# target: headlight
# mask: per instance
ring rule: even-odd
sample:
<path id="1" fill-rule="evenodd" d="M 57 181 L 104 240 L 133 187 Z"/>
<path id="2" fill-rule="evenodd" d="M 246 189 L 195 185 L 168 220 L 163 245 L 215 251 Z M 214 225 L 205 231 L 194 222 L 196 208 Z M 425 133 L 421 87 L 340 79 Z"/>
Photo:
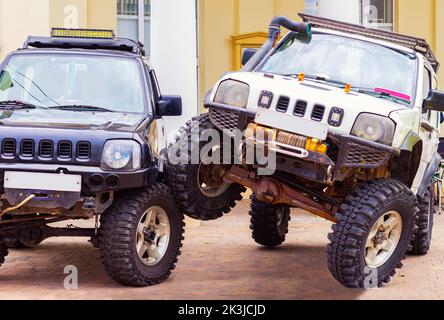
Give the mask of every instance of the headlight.
<path id="1" fill-rule="evenodd" d="M 364 113 L 359 116 L 354 126 L 352 131 L 352 135 L 365 139 L 369 141 L 376 142 L 387 145 L 391 145 L 393 141 L 394 137 L 395 129 L 395 123 L 390 119 L 386 117 L 370 114 Z"/>
<path id="2" fill-rule="evenodd" d="M 214 102 L 220 103 L 228 105 L 242 108 L 246 108 L 249 96 L 250 89 L 248 85 L 244 83 L 238 81 L 230 80 L 226 80 L 220 84 L 215 96 Z"/>
<path id="3" fill-rule="evenodd" d="M 141 165 L 141 146 L 137 142 L 130 140 L 112 140 L 107 142 L 106 143 L 102 154 L 101 167 L 104 170 L 123 170 L 127 171 L 136 170 L 140 169 Z"/>

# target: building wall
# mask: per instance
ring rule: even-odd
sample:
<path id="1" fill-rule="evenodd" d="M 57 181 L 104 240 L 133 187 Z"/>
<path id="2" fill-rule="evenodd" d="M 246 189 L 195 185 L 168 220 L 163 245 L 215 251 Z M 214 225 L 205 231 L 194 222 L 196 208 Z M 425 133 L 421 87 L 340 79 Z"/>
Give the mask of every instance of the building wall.
<path id="1" fill-rule="evenodd" d="M 360 24 L 360 4 L 359 0 L 337 0 L 333 1 L 329 0 L 318 0 L 318 15 L 324 17 L 328 18 L 356 24 Z"/>
<path id="2" fill-rule="evenodd" d="M 6 54 L 21 47 L 31 32 L 36 35 L 47 35 L 49 32 L 49 0 L 0 0 L 0 59 L 4 58 Z"/>
<path id="3" fill-rule="evenodd" d="M 396 0 L 395 7 L 395 31 L 406 34 L 421 37 L 427 39 L 437 55 L 442 65 L 444 62 L 444 0 L 423 0 L 419 1 L 415 0 Z M 439 72 L 441 87 L 443 87 L 444 81 L 444 72 L 441 67 L 441 72 Z"/>
<path id="4" fill-rule="evenodd" d="M 304 10 L 304 0 L 199 0 L 199 66 L 200 68 L 199 101 L 202 101 L 205 94 L 214 84 L 220 77 L 224 73 L 233 69 L 233 43 L 232 36 L 256 32 L 266 32 L 268 29 L 268 25 L 272 18 L 277 15 L 284 15 L 293 19 L 298 19 L 297 14 Z"/>
<path id="5" fill-rule="evenodd" d="M 6 54 L 22 46 L 24 42 L 29 35 L 38 35 L 45 36 L 49 35 L 51 27 L 93 28 L 97 28 L 116 29 L 117 17 L 116 0 L 0 0 L 0 59 L 4 58 Z"/>

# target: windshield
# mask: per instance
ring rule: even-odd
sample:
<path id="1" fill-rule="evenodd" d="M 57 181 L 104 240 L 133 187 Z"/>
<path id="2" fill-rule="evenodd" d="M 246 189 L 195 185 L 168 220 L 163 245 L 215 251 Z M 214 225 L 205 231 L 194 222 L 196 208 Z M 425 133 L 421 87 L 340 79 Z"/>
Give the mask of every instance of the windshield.
<path id="1" fill-rule="evenodd" d="M 31 104 L 39 107 L 52 108 L 58 108 L 66 106 L 88 106 L 106 109 L 107 111 L 127 113 L 141 113 L 145 110 L 141 70 L 139 63 L 135 60 L 122 57 L 94 56 L 70 54 L 48 54 L 20 54 L 12 56 L 4 67 L 0 74 L 0 101 L 18 101 Z"/>
<path id="2" fill-rule="evenodd" d="M 319 79 L 331 80 L 337 83 L 349 83 L 354 88 L 364 88 L 376 93 L 384 93 L 410 102 L 414 96 L 416 65 L 416 56 L 405 54 L 377 44 L 340 36 L 315 33 L 311 37 L 303 36 L 294 33 L 290 35 L 264 63 L 259 71 L 286 75 L 302 73 L 319 76 Z"/>

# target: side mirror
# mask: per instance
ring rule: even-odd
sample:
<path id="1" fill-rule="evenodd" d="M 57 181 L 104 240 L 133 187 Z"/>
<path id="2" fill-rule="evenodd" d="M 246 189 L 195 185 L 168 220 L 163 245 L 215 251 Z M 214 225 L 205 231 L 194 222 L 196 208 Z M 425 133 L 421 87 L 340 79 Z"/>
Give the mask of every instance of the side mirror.
<path id="1" fill-rule="evenodd" d="M 172 95 L 162 95 L 159 100 L 158 103 L 159 110 L 158 111 L 158 115 L 156 115 L 160 118 L 166 116 L 181 116 L 182 114 L 182 100 L 180 96 Z"/>
<path id="2" fill-rule="evenodd" d="M 424 100 L 423 105 L 423 110 L 428 110 L 444 112 L 444 92 L 442 91 L 437 90 L 434 90 L 430 91 L 429 96 Z"/>
<path id="3" fill-rule="evenodd" d="M 258 50 L 259 49 L 250 48 L 246 48 L 248 49 L 244 49 L 242 56 L 242 65 L 246 65 L 251 58 L 255 55 Z"/>

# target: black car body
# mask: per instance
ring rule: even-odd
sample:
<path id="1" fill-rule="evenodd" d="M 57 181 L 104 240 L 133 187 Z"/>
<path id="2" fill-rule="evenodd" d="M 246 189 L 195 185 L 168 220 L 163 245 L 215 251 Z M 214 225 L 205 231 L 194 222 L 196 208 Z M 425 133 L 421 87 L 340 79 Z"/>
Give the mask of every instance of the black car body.
<path id="1" fill-rule="evenodd" d="M 21 194 L 3 189 L 4 171 L 57 173 L 82 175 L 82 189 L 80 198 L 85 201 L 101 194 L 129 189 L 142 188 L 153 184 L 158 178 L 158 166 L 156 118 L 167 115 L 158 108 L 167 101 L 173 101 L 173 114 L 181 114 L 179 97 L 161 97 L 157 90 L 158 86 L 154 72 L 148 59 L 139 52 L 140 44 L 127 41 L 128 46 L 134 46 L 131 52 L 110 47 L 103 49 L 79 48 L 58 48 L 53 45 L 51 39 L 40 38 L 36 39 L 30 38 L 24 48 L 10 54 L 0 66 L 1 71 L 12 57 L 39 54 L 63 55 L 70 54 L 89 56 L 98 59 L 105 57 L 127 58 L 136 60 L 143 74 L 142 78 L 133 80 L 143 83 L 145 108 L 143 113 L 105 112 L 84 110 L 80 108 L 74 110 L 3 108 L 0 115 L 0 193 L 6 193 L 10 205 L 16 205 L 25 199 L 29 194 L 25 192 Z M 101 166 L 102 152 L 106 142 L 112 140 L 132 140 L 141 145 L 141 167 L 135 171 L 121 170 L 104 170 Z M 69 209 L 81 199 L 77 197 L 45 193 L 45 197 L 30 202 L 33 206 Z M 98 213 L 103 212 L 107 206 L 98 206 Z M 40 48 L 28 48 L 35 45 Z"/>

